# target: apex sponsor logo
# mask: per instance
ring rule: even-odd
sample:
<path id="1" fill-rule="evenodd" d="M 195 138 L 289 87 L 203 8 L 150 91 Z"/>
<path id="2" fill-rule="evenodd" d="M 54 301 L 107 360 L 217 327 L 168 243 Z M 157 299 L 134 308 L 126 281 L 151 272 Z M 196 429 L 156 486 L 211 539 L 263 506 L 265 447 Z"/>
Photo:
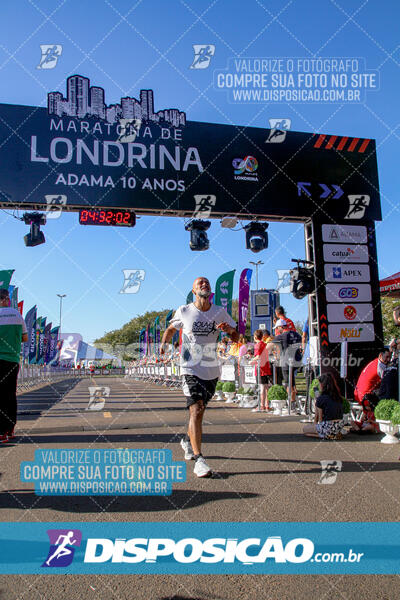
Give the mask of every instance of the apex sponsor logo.
<path id="1" fill-rule="evenodd" d="M 263 540 L 259 538 L 248 538 L 243 540 L 222 538 L 210 538 L 203 541 L 196 538 L 184 538 L 177 541 L 169 538 L 136 538 L 128 539 L 88 538 L 84 559 L 84 563 L 105 563 L 109 561 L 113 563 L 151 563 L 162 562 L 167 556 L 179 563 L 233 563 L 237 561 L 247 564 L 264 563 L 269 559 L 277 563 L 304 563 L 312 558 L 314 551 L 314 543 L 308 538 L 294 538 L 284 544 L 280 536 L 271 536 Z"/>

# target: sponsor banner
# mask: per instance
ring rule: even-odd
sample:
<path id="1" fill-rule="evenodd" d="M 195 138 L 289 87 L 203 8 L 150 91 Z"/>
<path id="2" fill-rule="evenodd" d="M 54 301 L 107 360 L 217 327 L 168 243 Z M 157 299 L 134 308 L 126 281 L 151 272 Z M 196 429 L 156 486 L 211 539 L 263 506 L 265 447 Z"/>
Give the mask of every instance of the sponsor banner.
<path id="1" fill-rule="evenodd" d="M 244 370 L 245 372 L 245 383 L 257 383 L 255 373 L 254 366 L 245 366 Z"/>
<path id="2" fill-rule="evenodd" d="M 221 275 L 218 279 L 216 283 L 215 290 L 215 305 L 222 306 L 231 316 L 232 312 L 232 306 L 233 284 L 235 270 L 232 270 Z"/>
<path id="3" fill-rule="evenodd" d="M 342 342 L 347 339 L 350 342 L 373 342 L 375 339 L 374 323 L 351 324 L 347 323 L 333 324 L 328 326 L 329 342 L 334 343 Z"/>
<path id="4" fill-rule="evenodd" d="M 368 284 L 328 284 L 326 287 L 326 298 L 327 302 L 371 302 L 371 286 Z"/>
<path id="5" fill-rule="evenodd" d="M 327 304 L 327 314 L 329 322 L 341 322 L 345 321 L 352 322 L 358 322 L 373 321 L 373 309 L 372 304 L 345 303 L 343 304 Z"/>
<path id="6" fill-rule="evenodd" d="M 368 246 L 366 245 L 338 244 L 323 244 L 324 262 L 334 262 L 345 263 L 349 262 L 362 263 L 369 263 Z"/>
<path id="7" fill-rule="evenodd" d="M 235 367 L 232 363 L 232 365 L 228 364 L 226 364 L 222 366 L 220 379 L 224 381 L 235 381 Z"/>
<path id="8" fill-rule="evenodd" d="M 400 534 L 399 522 L 359 523 L 326 522 L 322 523 L 268 522 L 210 522 L 104 523 L 67 522 L 49 523 L 6 523 L 0 527 L 0 540 L 7 549 L 0 558 L 0 573 L 5 574 L 149 574 L 306 574 L 400 574 L 400 558 L 397 545 L 392 543 Z"/>
<path id="9" fill-rule="evenodd" d="M 323 242 L 338 243 L 342 243 L 363 244 L 367 243 L 367 228 L 364 226 L 336 225 L 329 224 L 327 225 L 322 225 L 322 234 Z"/>
<path id="10" fill-rule="evenodd" d="M 23 357 L 30 362 L 33 357 L 36 357 L 36 324 L 37 310 L 36 305 L 29 310 L 25 316 L 25 321 L 27 329 L 28 341 L 24 343 L 23 350 Z"/>
<path id="11" fill-rule="evenodd" d="M 252 273 L 252 269 L 243 269 L 240 277 L 239 288 L 239 315 L 238 330 L 239 334 L 245 334 L 246 328 L 248 310 L 249 298 L 250 284 Z"/>
<path id="12" fill-rule="evenodd" d="M 370 282 L 370 269 L 369 265 L 359 264 L 361 265 L 353 264 L 346 264 L 342 265 L 332 264 L 325 264 L 325 280 L 328 282 Z"/>
<path id="13" fill-rule="evenodd" d="M 7 289 L 9 288 L 11 279 L 14 272 L 14 269 L 8 269 L 6 270 L 1 270 L 0 273 L 0 289 Z"/>

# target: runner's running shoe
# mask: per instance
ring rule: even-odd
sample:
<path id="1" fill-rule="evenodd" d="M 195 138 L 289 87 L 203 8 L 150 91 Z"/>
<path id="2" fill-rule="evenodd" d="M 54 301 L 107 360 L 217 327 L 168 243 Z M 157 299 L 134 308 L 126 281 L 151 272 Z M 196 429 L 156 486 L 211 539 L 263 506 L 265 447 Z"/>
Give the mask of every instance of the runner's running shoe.
<path id="1" fill-rule="evenodd" d="M 212 473 L 211 469 L 210 468 L 202 455 L 199 455 L 197 459 L 196 460 L 194 468 L 194 473 L 198 476 L 196 477 L 204 478 L 211 477 Z"/>
<path id="2" fill-rule="evenodd" d="M 180 444 L 185 453 L 184 457 L 186 461 L 193 460 L 194 458 L 194 453 L 192 449 L 190 441 L 183 439 L 181 439 Z"/>

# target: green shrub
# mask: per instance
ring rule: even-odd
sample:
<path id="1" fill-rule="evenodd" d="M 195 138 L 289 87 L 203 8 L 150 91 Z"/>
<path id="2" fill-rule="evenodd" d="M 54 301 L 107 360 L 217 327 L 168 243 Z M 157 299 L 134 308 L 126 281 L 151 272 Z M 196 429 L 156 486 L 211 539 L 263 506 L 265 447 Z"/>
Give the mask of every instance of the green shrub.
<path id="1" fill-rule="evenodd" d="M 225 384 L 221 381 L 218 381 L 216 385 L 216 391 L 221 391 L 223 390 L 223 386 Z"/>
<path id="2" fill-rule="evenodd" d="M 245 392 L 244 393 L 244 389 L 245 388 L 242 387 L 238 388 L 237 393 L 243 395 Z"/>
<path id="3" fill-rule="evenodd" d="M 342 397 L 343 411 L 344 414 L 349 414 L 350 412 L 350 404 L 348 400 L 346 398 Z"/>
<path id="4" fill-rule="evenodd" d="M 390 419 L 393 425 L 400 425 L 400 404 L 398 403 L 396 404 L 398 404 L 394 409 Z"/>
<path id="5" fill-rule="evenodd" d="M 319 391 L 319 381 L 316 377 L 315 379 L 313 379 L 310 385 L 310 386 L 309 390 L 310 396 L 313 400 L 315 397 L 315 392 L 316 390 Z"/>
<path id="6" fill-rule="evenodd" d="M 269 388 L 267 396 L 268 397 L 268 401 L 277 400 L 286 400 L 287 398 L 287 392 L 285 388 L 281 385 L 273 385 Z"/>
<path id="7" fill-rule="evenodd" d="M 223 384 L 223 388 L 222 388 L 224 393 L 233 393 L 236 391 L 236 387 L 234 382 L 226 382 Z"/>
<path id="8" fill-rule="evenodd" d="M 391 420 L 392 414 L 395 408 L 399 406 L 399 403 L 394 399 L 382 399 L 378 404 L 375 409 L 374 413 L 376 419 L 381 420 Z"/>

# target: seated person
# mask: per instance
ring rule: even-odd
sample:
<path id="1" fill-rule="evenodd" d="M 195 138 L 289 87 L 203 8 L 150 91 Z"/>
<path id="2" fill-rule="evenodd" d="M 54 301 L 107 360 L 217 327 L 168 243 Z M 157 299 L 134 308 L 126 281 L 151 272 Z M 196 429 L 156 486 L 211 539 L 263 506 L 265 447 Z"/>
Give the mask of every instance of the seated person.
<path id="1" fill-rule="evenodd" d="M 350 431 L 360 434 L 369 433 L 379 433 L 380 431 L 379 426 L 375 419 L 374 410 L 377 404 L 376 399 L 376 394 L 366 394 L 363 399 L 362 402 L 363 411 L 359 420 L 352 420 L 352 426 Z"/>
<path id="2" fill-rule="evenodd" d="M 316 401 L 314 423 L 304 424 L 303 433 L 308 436 L 318 437 L 322 439 L 341 439 L 342 435 L 341 431 L 344 426 L 343 415 L 343 404 L 341 394 L 335 379 L 331 373 L 325 373 L 319 377 L 319 386 L 321 392 Z"/>

